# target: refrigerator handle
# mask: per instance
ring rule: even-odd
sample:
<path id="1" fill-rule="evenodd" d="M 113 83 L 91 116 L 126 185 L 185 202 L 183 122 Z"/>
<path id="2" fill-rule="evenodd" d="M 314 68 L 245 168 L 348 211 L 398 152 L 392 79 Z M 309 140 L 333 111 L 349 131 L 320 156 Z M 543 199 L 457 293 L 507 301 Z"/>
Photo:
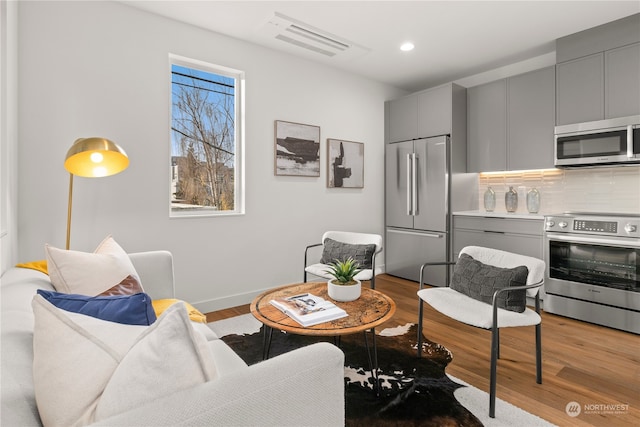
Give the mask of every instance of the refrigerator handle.
<path id="1" fill-rule="evenodd" d="M 413 215 L 412 204 L 413 198 L 412 200 L 412 195 L 413 191 L 412 188 L 413 182 L 412 175 L 412 164 L 411 160 L 412 154 L 407 154 L 407 178 L 406 182 L 407 186 L 407 193 L 406 197 L 407 205 L 407 215 Z"/>
<path id="2" fill-rule="evenodd" d="M 627 157 L 630 158 L 630 159 L 634 157 L 634 146 L 633 131 L 633 127 L 634 126 L 630 125 L 627 128 Z"/>
<path id="3" fill-rule="evenodd" d="M 414 216 L 419 214 L 418 195 L 418 191 L 417 184 L 418 186 L 417 177 L 418 170 L 417 167 L 417 163 L 418 159 L 417 154 L 413 153 L 412 156 L 412 200 L 413 214 Z"/>

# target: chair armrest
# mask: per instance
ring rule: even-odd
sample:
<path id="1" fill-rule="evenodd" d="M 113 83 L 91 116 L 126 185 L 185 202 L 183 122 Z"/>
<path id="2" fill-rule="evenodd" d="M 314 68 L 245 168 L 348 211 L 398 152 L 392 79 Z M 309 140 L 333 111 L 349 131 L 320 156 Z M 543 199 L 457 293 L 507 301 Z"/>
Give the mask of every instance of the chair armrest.
<path id="1" fill-rule="evenodd" d="M 420 268 L 419 283 L 419 289 L 423 289 L 423 281 L 424 269 L 427 267 L 432 266 L 449 265 L 453 265 L 457 263 L 455 262 L 427 262 L 422 264 Z M 449 286 L 448 282 L 446 286 Z"/>
<path id="2" fill-rule="evenodd" d="M 497 311 L 498 313 L 497 298 L 498 294 L 509 291 L 520 290 L 525 290 L 530 289 L 537 288 L 541 287 L 544 283 L 544 279 L 540 281 L 531 285 L 527 285 L 510 287 L 506 287 L 495 291 L 492 298 L 493 318 L 493 325 L 497 325 Z M 535 307 L 538 314 L 540 313 L 540 306 L 539 291 L 535 296 Z"/>
<path id="3" fill-rule="evenodd" d="M 523 290 L 538 288 L 542 286 L 544 282 L 544 280 L 543 280 L 531 285 L 515 286 L 511 287 L 507 287 L 496 290 L 493 295 L 492 303 L 495 307 L 497 300 L 498 293 L 507 292 L 505 291 Z"/>
<path id="4" fill-rule="evenodd" d="M 317 243 L 315 244 L 309 245 L 305 248 L 304 257 L 303 276 L 303 280 L 306 284 L 307 278 L 307 273 L 306 269 L 309 264 L 308 263 L 308 255 L 309 249 L 316 247 L 323 246 L 323 243 Z"/>
<path id="5" fill-rule="evenodd" d="M 344 397 L 344 355 L 341 350 L 327 342 L 315 344 L 295 350 L 218 378 L 196 387 L 178 392 L 132 410 L 98 422 L 95 426 L 157 426 L 258 425 L 296 426 L 303 425 L 324 425 L 329 426 L 344 425 L 345 416 Z"/>
<path id="6" fill-rule="evenodd" d="M 323 243 L 317 243 L 316 244 L 308 245 L 305 249 L 305 253 L 304 262 L 305 268 L 307 265 L 307 261 L 308 253 L 309 249 L 320 246 L 323 246 Z"/>

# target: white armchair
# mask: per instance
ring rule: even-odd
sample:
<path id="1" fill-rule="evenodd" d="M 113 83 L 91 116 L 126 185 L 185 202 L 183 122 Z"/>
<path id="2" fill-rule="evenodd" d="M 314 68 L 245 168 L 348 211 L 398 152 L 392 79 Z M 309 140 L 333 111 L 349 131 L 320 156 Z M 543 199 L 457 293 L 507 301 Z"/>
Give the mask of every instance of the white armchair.
<path id="1" fill-rule="evenodd" d="M 382 273 L 381 269 L 375 266 L 376 255 L 382 251 L 382 236 L 375 234 L 362 233 L 339 231 L 328 231 L 323 234 L 321 242 L 307 246 L 305 249 L 304 264 L 304 281 L 306 284 L 309 274 L 329 280 L 333 277 L 326 272 L 329 268 L 328 263 L 333 262 L 335 257 L 349 257 L 345 255 L 352 255 L 361 265 L 361 270 L 354 278 L 361 281 L 371 281 L 371 288 L 375 290 L 375 276 Z M 311 261 L 314 250 L 312 248 L 323 247 L 322 257 L 316 257 Z"/>
<path id="2" fill-rule="evenodd" d="M 495 418 L 496 371 L 499 354 L 499 328 L 535 325 L 536 345 L 536 383 L 542 384 L 541 351 L 541 324 L 539 291 L 544 281 L 545 263 L 539 259 L 488 248 L 469 246 L 462 249 L 450 283 L 447 287 L 423 288 L 423 274 L 425 269 L 432 265 L 455 264 L 442 262 L 422 264 L 420 271 L 419 309 L 417 357 L 421 356 L 422 346 L 423 302 L 427 302 L 433 308 L 451 318 L 472 326 L 492 330 L 490 385 L 490 417 Z M 535 311 L 525 306 L 526 300 L 525 295 L 535 299 Z M 510 286 L 511 282 L 523 283 L 519 286 Z M 519 302 L 515 303 L 510 299 L 512 294 Z M 508 287 L 495 286 L 501 282 Z M 520 292 L 516 298 L 514 291 Z M 469 255 L 473 260 L 464 256 Z"/>

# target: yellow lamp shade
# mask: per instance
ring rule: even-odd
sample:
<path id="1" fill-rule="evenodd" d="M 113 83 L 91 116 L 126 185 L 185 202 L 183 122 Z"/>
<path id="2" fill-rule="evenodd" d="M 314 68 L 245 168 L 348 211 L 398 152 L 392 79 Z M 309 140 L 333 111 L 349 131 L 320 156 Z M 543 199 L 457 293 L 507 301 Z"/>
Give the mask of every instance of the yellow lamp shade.
<path id="1" fill-rule="evenodd" d="M 124 150 L 114 142 L 104 138 L 94 137 L 77 139 L 68 151 L 64 165 L 65 169 L 71 174 L 84 177 L 102 177 L 116 174 L 126 169 L 129 164 L 129 160 Z"/>

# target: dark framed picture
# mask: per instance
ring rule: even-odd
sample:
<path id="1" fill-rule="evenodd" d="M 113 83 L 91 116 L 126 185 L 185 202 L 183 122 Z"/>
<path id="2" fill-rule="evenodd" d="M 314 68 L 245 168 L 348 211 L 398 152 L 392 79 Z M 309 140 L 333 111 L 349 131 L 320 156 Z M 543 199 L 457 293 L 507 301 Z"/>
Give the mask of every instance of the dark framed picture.
<path id="1" fill-rule="evenodd" d="M 364 143 L 347 141 L 335 139 L 327 139 L 328 162 L 327 185 L 330 188 L 364 188 Z"/>
<path id="2" fill-rule="evenodd" d="M 295 176 L 320 177 L 320 127 L 318 126 L 275 120 L 275 175 L 280 176 Z"/>

